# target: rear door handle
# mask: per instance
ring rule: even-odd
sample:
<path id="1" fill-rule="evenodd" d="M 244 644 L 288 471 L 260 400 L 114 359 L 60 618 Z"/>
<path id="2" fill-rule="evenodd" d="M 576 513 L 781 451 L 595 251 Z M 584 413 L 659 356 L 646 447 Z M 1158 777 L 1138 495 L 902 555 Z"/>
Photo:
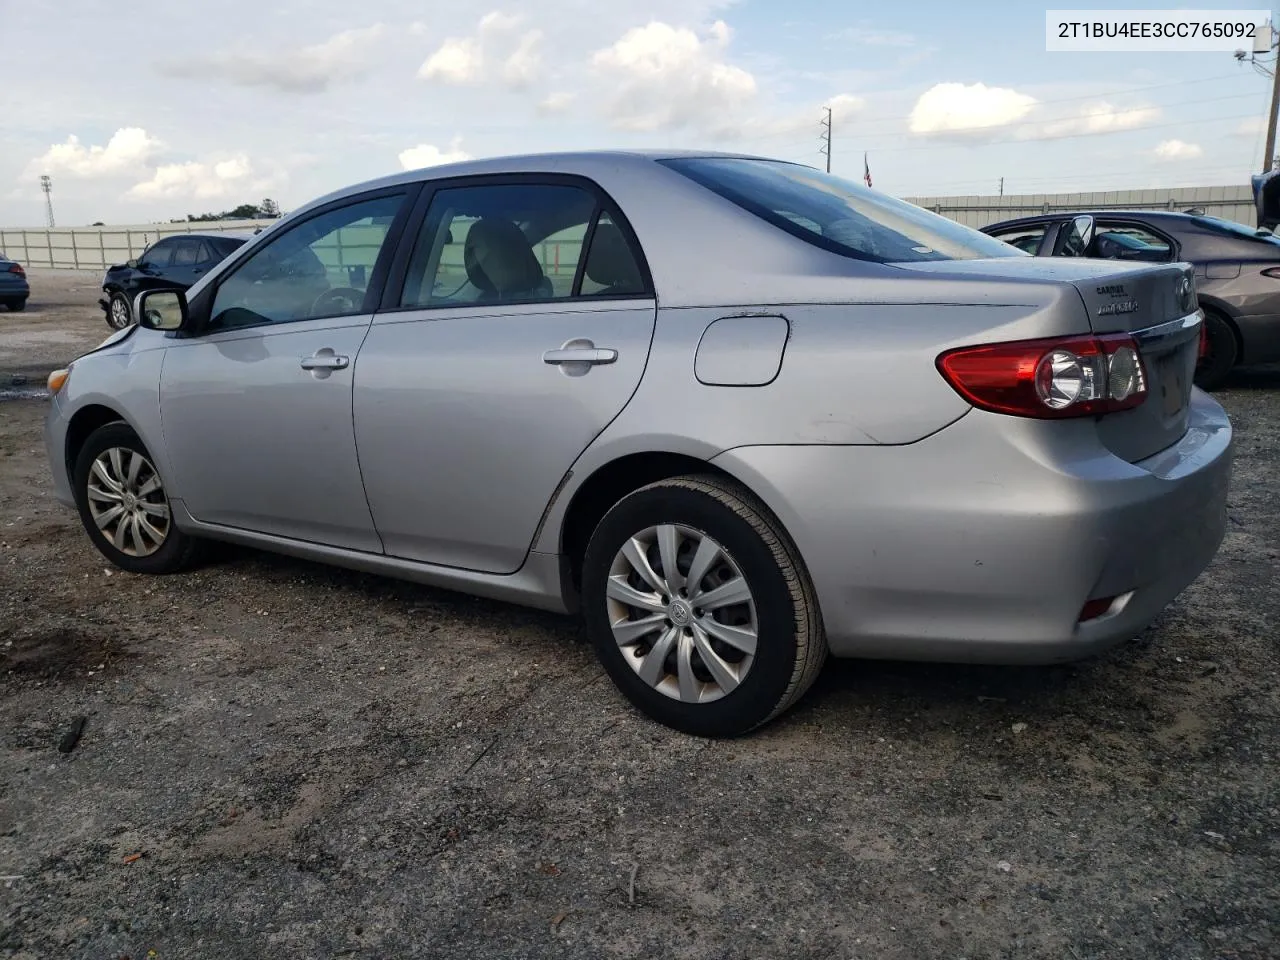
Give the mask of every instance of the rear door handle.
<path id="1" fill-rule="evenodd" d="M 574 363 L 581 363 L 593 365 L 610 364 L 615 362 L 618 357 L 618 351 L 610 348 L 594 348 L 579 347 L 554 349 L 544 352 L 543 359 L 545 363 L 555 365 Z"/>
<path id="2" fill-rule="evenodd" d="M 346 368 L 349 364 L 349 357 L 336 355 L 331 352 L 327 353 L 319 352 L 315 355 L 302 359 L 300 364 L 303 370 L 334 370 Z"/>

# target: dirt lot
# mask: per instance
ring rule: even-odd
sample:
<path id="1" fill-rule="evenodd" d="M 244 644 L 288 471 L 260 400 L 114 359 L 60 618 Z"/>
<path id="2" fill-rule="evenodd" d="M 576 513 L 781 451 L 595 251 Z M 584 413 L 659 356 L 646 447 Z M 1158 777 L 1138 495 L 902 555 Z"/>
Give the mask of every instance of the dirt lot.
<path id="1" fill-rule="evenodd" d="M 1242 373 L 1222 395 L 1240 437 L 1229 534 L 1217 562 L 1148 633 L 1105 658 L 1051 670 L 834 662 L 801 706 L 751 739 L 703 743 L 657 727 L 632 711 L 604 678 L 573 622 L 489 602 L 240 550 L 193 574 L 151 580 L 110 571 L 68 512 L 52 500 L 40 434 L 45 404 L 28 398 L 0 401 L 0 952 L 14 958 L 764 957 L 1273 958 L 1280 955 L 1280 657 L 1276 647 L 1280 609 L 1280 369 Z M 0 390 L 20 375 L 39 386 L 47 371 L 107 336 L 92 277 L 35 272 L 28 314 L 0 314 Z M 57 745 L 77 717 L 88 717 L 79 746 L 63 755 Z"/>

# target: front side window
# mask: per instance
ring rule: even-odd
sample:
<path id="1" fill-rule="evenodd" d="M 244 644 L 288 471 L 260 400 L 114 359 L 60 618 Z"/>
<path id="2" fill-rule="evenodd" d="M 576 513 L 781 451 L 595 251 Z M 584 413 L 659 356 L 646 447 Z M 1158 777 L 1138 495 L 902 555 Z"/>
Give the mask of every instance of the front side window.
<path id="1" fill-rule="evenodd" d="M 144 264 L 150 267 L 166 267 L 170 265 L 174 248 L 176 241 L 170 240 L 161 240 L 147 249 L 139 259 L 140 264 Z"/>
<path id="2" fill-rule="evenodd" d="M 885 263 L 1023 256 L 1027 254 L 969 227 L 855 183 L 806 166 L 778 161 L 731 158 L 682 158 L 659 161 L 788 232 L 818 246 L 852 258 Z"/>
<path id="3" fill-rule="evenodd" d="M 254 252 L 219 285 L 212 305 L 210 329 L 220 329 L 330 317 L 351 316 L 368 312 L 365 302 L 368 286 L 391 225 L 404 199 L 403 193 L 367 199 L 320 214 L 289 228 Z"/>
<path id="4" fill-rule="evenodd" d="M 595 196 L 588 190 L 572 186 L 541 184 L 498 184 L 445 189 L 435 193 L 411 258 L 400 303 L 401 307 L 444 307 L 489 304 L 552 301 L 585 295 L 594 295 L 623 281 L 629 296 L 637 285 L 628 281 L 620 267 L 612 280 L 607 269 L 594 271 L 609 282 L 582 277 L 583 246 L 603 228 L 616 231 L 618 227 L 601 212 Z M 585 269 L 589 276 L 597 252 L 592 240 Z"/>

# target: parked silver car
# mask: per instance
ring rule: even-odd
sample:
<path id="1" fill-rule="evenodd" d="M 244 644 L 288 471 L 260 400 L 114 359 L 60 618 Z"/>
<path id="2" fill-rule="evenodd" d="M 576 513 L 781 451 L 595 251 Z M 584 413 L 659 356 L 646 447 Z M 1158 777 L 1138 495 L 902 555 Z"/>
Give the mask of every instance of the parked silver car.
<path id="1" fill-rule="evenodd" d="M 1223 537 L 1233 431 L 1220 405 L 1191 384 L 1201 323 L 1190 265 L 1039 259 L 966 227 L 803 165 L 726 155 L 581 153 L 486 160 L 400 174 L 328 195 L 280 221 L 231 255 L 188 291 L 142 292 L 135 325 L 51 377 L 47 443 L 59 498 L 76 507 L 95 546 L 124 570 L 165 574 L 193 563 L 204 540 L 229 541 L 585 617 L 606 671 L 634 703 L 660 722 L 700 735 L 738 735 L 775 717 L 806 692 L 827 655 L 1016 663 L 1073 660 L 1135 636 L 1210 563 Z"/>

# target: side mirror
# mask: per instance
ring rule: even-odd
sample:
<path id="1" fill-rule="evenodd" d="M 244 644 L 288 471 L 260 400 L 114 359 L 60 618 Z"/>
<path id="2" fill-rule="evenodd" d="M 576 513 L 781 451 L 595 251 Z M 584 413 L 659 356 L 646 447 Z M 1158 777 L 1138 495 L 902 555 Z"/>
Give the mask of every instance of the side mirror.
<path id="1" fill-rule="evenodd" d="M 137 258 L 131 258 L 126 262 L 126 266 L 132 269 L 138 269 L 140 262 Z"/>
<path id="2" fill-rule="evenodd" d="M 1274 170 L 1268 173 L 1251 176 L 1251 182 L 1257 216 L 1257 226 L 1262 229 L 1273 229 L 1280 225 L 1280 170 Z"/>
<path id="3" fill-rule="evenodd" d="M 151 290 L 139 294 L 135 303 L 135 314 L 141 327 L 163 331 L 177 331 L 186 327 L 188 320 L 188 308 L 185 296 L 182 292 L 167 290 Z"/>
<path id="4" fill-rule="evenodd" d="M 1079 246 L 1081 257 L 1088 250 L 1094 238 L 1095 224 L 1093 217 L 1085 215 L 1073 218 L 1073 230 L 1079 239 Z"/>

